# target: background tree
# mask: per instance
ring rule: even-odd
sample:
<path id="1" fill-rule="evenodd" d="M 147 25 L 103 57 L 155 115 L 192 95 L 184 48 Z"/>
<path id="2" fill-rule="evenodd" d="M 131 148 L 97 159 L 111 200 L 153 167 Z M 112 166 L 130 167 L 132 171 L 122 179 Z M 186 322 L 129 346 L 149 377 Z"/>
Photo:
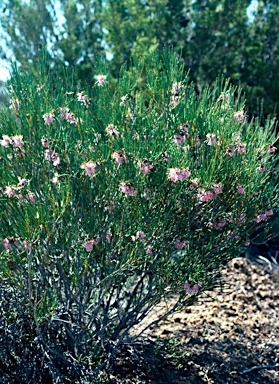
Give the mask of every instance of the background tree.
<path id="1" fill-rule="evenodd" d="M 243 64 L 241 68 L 241 83 L 245 90 L 249 99 L 249 106 L 251 111 L 257 111 L 262 100 L 263 102 L 263 109 L 265 114 L 272 114 L 276 110 L 278 114 L 279 92 L 279 75 L 278 71 L 279 65 L 279 5 L 278 1 L 262 1 L 258 3 L 257 11 L 254 14 L 254 20 L 247 29 L 249 39 L 246 48 L 243 52 Z"/>
<path id="2" fill-rule="evenodd" d="M 22 0 L 3 0 L 2 10 L 3 14 L 2 21 L 2 26 L 9 49 L 13 52 L 15 58 L 21 65 L 23 70 L 35 61 L 41 48 L 46 48 L 47 55 L 52 59 L 52 64 L 55 71 L 59 74 L 64 64 L 76 69 L 76 78 L 85 81 L 92 81 L 94 64 L 97 56 L 103 54 L 102 39 L 103 34 L 100 19 L 100 13 L 102 4 L 102 0 L 85 0 L 81 1 L 69 0 L 53 1 L 55 0 L 32 0 L 28 1 Z"/>
<path id="3" fill-rule="evenodd" d="M 164 46 L 172 46 L 177 53 L 181 55 L 186 67 L 190 69 L 190 79 L 194 82 L 198 92 L 206 86 L 211 85 L 217 76 L 228 77 L 233 85 L 241 85 L 245 93 L 249 115 L 259 115 L 262 99 L 265 115 L 273 113 L 279 100 L 278 50 L 279 44 L 279 8 L 278 1 L 269 0 L 253 2 L 257 6 L 252 17 L 247 15 L 247 9 L 251 4 L 251 0 L 170 0 L 35 0 L 3 0 L 2 11 L 2 28 L 7 42 L 17 61 L 25 68 L 32 63 L 37 56 L 39 48 L 46 46 L 48 54 L 52 59 L 53 67 L 56 73 L 60 74 L 62 63 L 75 68 L 76 79 L 93 82 L 95 60 L 98 55 L 110 57 L 110 73 L 116 77 L 122 64 L 128 61 L 132 53 L 142 61 L 151 51 Z"/>

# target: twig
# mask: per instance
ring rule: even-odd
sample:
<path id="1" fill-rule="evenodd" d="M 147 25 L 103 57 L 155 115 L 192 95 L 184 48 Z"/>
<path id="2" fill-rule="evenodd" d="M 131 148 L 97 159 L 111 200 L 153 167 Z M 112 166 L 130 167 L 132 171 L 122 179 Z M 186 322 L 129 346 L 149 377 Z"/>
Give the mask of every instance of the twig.
<path id="1" fill-rule="evenodd" d="M 252 367 L 249 369 L 243 370 L 245 371 L 240 372 L 241 375 L 248 373 L 254 370 L 267 369 L 274 369 L 279 368 L 279 363 L 277 363 L 273 365 L 260 365 Z"/>

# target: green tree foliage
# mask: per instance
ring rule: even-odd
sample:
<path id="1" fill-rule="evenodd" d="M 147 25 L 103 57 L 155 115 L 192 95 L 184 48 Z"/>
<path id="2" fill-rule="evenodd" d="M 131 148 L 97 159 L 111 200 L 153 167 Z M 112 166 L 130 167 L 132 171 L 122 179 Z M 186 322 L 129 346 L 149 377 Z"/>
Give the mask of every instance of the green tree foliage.
<path id="1" fill-rule="evenodd" d="M 204 86 L 212 85 L 217 76 L 230 78 L 233 85 L 241 85 L 248 101 L 247 106 L 249 115 L 259 115 L 262 99 L 265 115 L 275 112 L 279 92 L 278 57 L 279 37 L 278 33 L 279 19 L 279 6 L 276 0 L 252 1 L 255 6 L 254 15 L 247 16 L 247 10 L 252 0 L 105 0 L 3 0 L 2 10 L 4 15 L 2 24 L 9 46 L 18 62 L 25 68 L 33 62 L 42 46 L 47 46 L 47 51 L 52 59 L 55 70 L 59 75 L 64 64 L 75 68 L 76 79 L 84 80 L 90 83 L 94 74 L 94 65 L 97 55 L 112 57 L 110 65 L 111 74 L 115 77 L 124 62 L 128 62 L 131 55 L 143 61 L 152 51 L 164 46 L 171 46 L 181 55 L 186 68 L 190 68 L 190 79 L 194 81 L 198 93 Z"/>
<path id="2" fill-rule="evenodd" d="M 183 37 L 183 31 L 179 23 L 179 16 L 182 15 L 184 7 L 182 0 L 173 1 L 165 0 L 137 1 L 138 0 L 108 0 L 104 6 L 103 17 L 103 24 L 106 29 L 107 33 L 105 37 L 109 50 L 113 55 L 111 69 L 113 73 L 117 73 L 121 64 L 129 59 L 131 53 L 141 59 L 144 59 L 148 53 L 155 50 L 159 47 L 171 45 L 179 51 Z"/>
<path id="3" fill-rule="evenodd" d="M 47 54 L 52 60 L 53 66 L 57 74 L 61 74 L 62 68 L 65 65 L 75 69 L 76 73 L 76 78 L 85 81 L 92 81 L 94 63 L 97 55 L 101 55 L 103 51 L 102 44 L 102 29 L 100 21 L 101 0 L 85 0 L 81 1 L 69 0 L 63 0 L 59 1 L 51 0 L 3 0 L 2 10 L 3 14 L 2 21 L 2 27 L 5 33 L 9 49 L 11 49 L 16 59 L 21 65 L 24 70 L 37 59 L 39 51 L 43 48 L 46 48 Z"/>
<path id="4" fill-rule="evenodd" d="M 244 64 L 241 71 L 241 82 L 250 100 L 249 105 L 251 111 L 257 111 L 258 107 L 258 102 L 262 100 L 264 101 L 263 107 L 265 114 L 272 114 L 276 110 L 278 114 L 279 108 L 279 76 L 278 72 L 279 64 L 279 5 L 278 1 L 262 1 L 258 3 L 258 8 L 255 14 L 254 22 L 249 25 L 249 39 L 246 48 L 243 52 L 243 56 Z"/>

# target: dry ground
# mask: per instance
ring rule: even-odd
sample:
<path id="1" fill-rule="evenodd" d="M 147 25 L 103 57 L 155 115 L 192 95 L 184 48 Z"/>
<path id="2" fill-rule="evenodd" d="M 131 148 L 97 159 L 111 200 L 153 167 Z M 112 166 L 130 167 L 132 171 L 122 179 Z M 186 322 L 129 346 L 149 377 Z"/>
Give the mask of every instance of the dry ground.
<path id="1" fill-rule="evenodd" d="M 279 383 L 279 270 L 274 265 L 270 271 L 267 263 L 260 264 L 258 259 L 251 260 L 239 257 L 233 260 L 228 266 L 225 280 L 226 288 L 223 293 L 214 293 L 211 300 L 207 299 L 181 313 L 173 315 L 157 327 L 149 330 L 145 336 L 145 342 L 139 343 L 132 349 L 128 349 L 121 354 L 115 362 L 114 368 L 109 374 L 107 382 L 113 384 L 189 384 L 193 383 L 228 384 L 270 384 Z M 263 369 L 254 369 L 246 373 L 242 372 L 256 366 L 271 366 Z"/>

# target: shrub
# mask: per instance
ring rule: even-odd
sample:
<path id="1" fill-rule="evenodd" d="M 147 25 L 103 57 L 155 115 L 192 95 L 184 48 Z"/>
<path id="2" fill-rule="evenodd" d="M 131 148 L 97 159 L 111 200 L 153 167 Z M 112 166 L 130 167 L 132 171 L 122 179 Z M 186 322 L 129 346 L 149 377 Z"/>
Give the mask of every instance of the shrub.
<path id="1" fill-rule="evenodd" d="M 122 70 L 115 86 L 111 87 L 108 69 L 101 62 L 96 71 L 96 82 L 92 89 L 81 88 L 76 92 L 70 76 L 66 73 L 63 79 L 55 78 L 43 60 L 24 74 L 14 70 L 10 84 L 10 106 L 1 109 L 1 188 L 0 192 L 1 264 L 1 370 L 16 382 L 95 382 L 99 368 L 107 366 L 124 343 L 132 342 L 138 335 L 133 330 L 160 301 L 175 297 L 175 301 L 160 318 L 194 303 L 202 292 L 213 290 L 219 283 L 221 267 L 251 242 L 251 237 L 259 228 L 261 234 L 272 234 L 271 219 L 278 208 L 278 191 L 274 174 L 275 131 L 271 119 L 262 128 L 256 120 L 247 124 L 243 104 L 236 89 L 217 82 L 213 91 L 205 90 L 202 95 L 196 95 L 176 57 L 171 53 L 165 52 L 160 56 L 153 54 L 143 68 L 136 64 L 130 71 Z"/>

